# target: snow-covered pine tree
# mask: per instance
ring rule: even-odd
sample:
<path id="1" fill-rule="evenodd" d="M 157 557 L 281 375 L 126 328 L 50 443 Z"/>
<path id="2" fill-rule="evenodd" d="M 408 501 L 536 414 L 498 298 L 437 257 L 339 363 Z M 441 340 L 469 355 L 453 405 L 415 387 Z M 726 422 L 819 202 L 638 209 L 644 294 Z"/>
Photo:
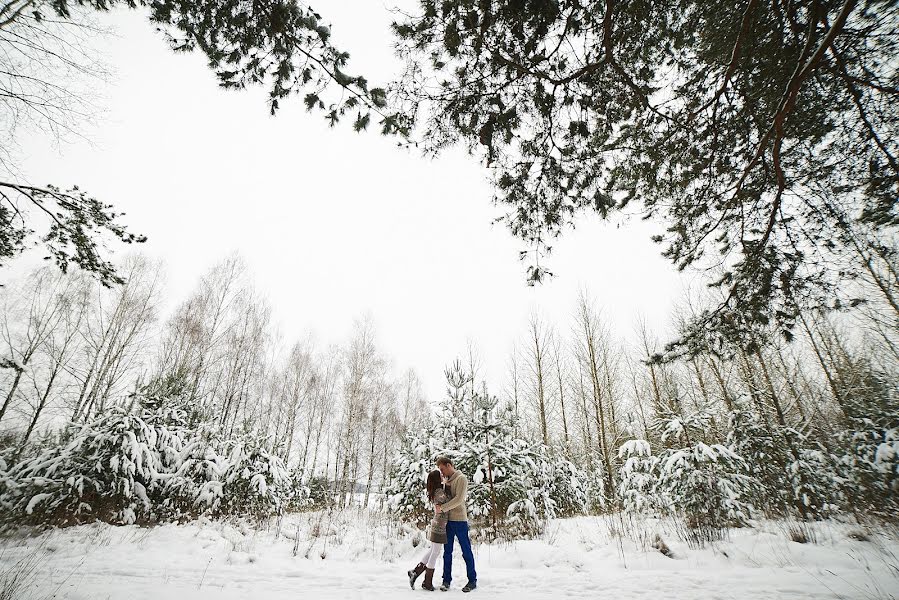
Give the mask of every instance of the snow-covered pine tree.
<path id="1" fill-rule="evenodd" d="M 281 511 L 285 502 L 289 499 L 290 487 L 289 473 L 281 458 L 269 453 L 265 446 L 265 440 L 256 436 L 246 435 L 242 439 L 226 440 L 221 449 L 223 455 L 227 457 L 220 479 L 221 485 L 221 499 L 213 509 L 213 514 L 239 515 L 259 518 L 263 518 Z"/>
<path id="2" fill-rule="evenodd" d="M 484 390 L 471 396 L 471 417 L 465 420 L 461 428 L 462 438 L 457 446 L 447 450 L 459 469 L 470 475 L 469 512 L 483 524 L 480 532 L 483 537 L 494 538 L 501 535 L 507 537 L 530 536 L 542 530 L 543 520 L 554 515 L 554 500 L 548 495 L 549 489 L 541 486 L 539 454 L 534 446 L 514 437 L 512 430 L 507 426 L 508 420 L 498 415 L 498 400 Z"/>
<path id="3" fill-rule="evenodd" d="M 298 466 L 289 470 L 287 476 L 288 480 L 285 486 L 285 494 L 283 506 L 284 510 L 290 512 L 299 512 L 313 509 L 321 506 L 316 501 L 324 500 L 318 497 L 320 491 L 319 486 L 320 480 L 316 478 L 308 478 L 303 469 Z M 313 498 L 313 485 L 316 489 L 316 499 Z"/>
<path id="4" fill-rule="evenodd" d="M 118 406 L 67 432 L 68 441 L 6 468 L 0 491 L 0 507 L 6 520 L 46 524 L 67 524 L 98 519 L 115 523 L 154 522 L 185 519 L 205 513 L 214 515 L 237 514 L 261 517 L 278 512 L 289 495 L 289 479 L 282 461 L 268 453 L 262 440 L 249 435 L 227 440 L 218 439 L 203 423 L 191 424 L 189 401 L 176 387 L 153 383 L 133 398 L 130 411 Z"/>
<path id="5" fill-rule="evenodd" d="M 548 496 L 553 502 L 553 516 L 557 518 L 583 514 L 600 510 L 605 507 L 605 497 L 604 480 L 601 475 L 592 475 L 571 461 L 561 449 L 539 445 L 540 459 L 538 464 L 541 483 L 540 487 L 546 490 Z"/>
<path id="6" fill-rule="evenodd" d="M 656 425 L 661 433 L 661 442 L 668 447 L 659 453 L 657 493 L 662 512 L 682 518 L 688 529 L 685 541 L 699 545 L 721 538 L 727 527 L 745 525 L 752 511 L 749 497 L 750 479 L 745 473 L 744 460 L 724 444 L 703 441 L 711 429 L 712 414 L 708 410 L 700 409 L 694 412 L 682 415 L 670 415 L 660 418 Z"/>
<path id="7" fill-rule="evenodd" d="M 747 496 L 753 499 L 753 505 L 756 510 L 775 516 L 791 515 L 802 518 L 819 518 L 835 513 L 841 503 L 840 490 L 843 486 L 836 468 L 836 461 L 824 447 L 814 442 L 806 435 L 790 427 L 781 427 L 764 419 L 747 399 L 738 399 L 730 416 L 727 446 L 738 455 L 752 458 L 743 462 L 744 472 L 749 478 Z"/>
<path id="8" fill-rule="evenodd" d="M 213 447 L 213 430 L 206 425 L 198 412 L 197 403 L 190 401 L 190 388 L 183 377 L 175 375 L 164 375 L 146 386 L 133 398 L 145 420 L 157 433 L 156 449 L 160 458 L 160 469 L 154 483 L 148 491 L 153 507 L 153 518 L 160 521 L 177 521 L 194 518 L 205 508 L 195 501 L 199 488 L 206 482 L 217 477 L 219 470 L 217 462 L 218 457 Z"/>
<path id="9" fill-rule="evenodd" d="M 890 519 L 899 514 L 899 387 L 893 378 L 881 373 L 865 362 L 859 360 L 852 370 L 855 384 L 842 402 L 847 417 L 844 430 L 838 435 L 840 457 L 839 464 L 849 509 L 859 514 L 879 516 Z"/>
<path id="10" fill-rule="evenodd" d="M 652 515 L 661 514 L 666 508 L 660 500 L 659 492 L 656 488 L 659 477 L 660 465 L 660 460 L 658 456 L 653 456 L 649 441 L 640 439 L 626 441 L 619 449 L 618 457 L 624 461 L 619 473 L 620 479 L 618 492 L 623 510 L 631 514 Z"/>
<path id="11" fill-rule="evenodd" d="M 461 393 L 463 382 L 470 383 L 470 379 L 457 362 L 447 371 L 448 397 L 441 405 L 435 424 L 422 432 L 410 431 L 391 463 L 391 473 L 387 489 L 390 507 L 399 517 L 421 524 L 427 522 L 432 512 L 425 495 L 425 476 L 435 468 L 434 459 L 442 454 L 452 458 L 455 467 L 469 476 L 468 517 L 478 525 L 477 534 L 486 537 L 529 537 L 541 531 L 546 520 L 561 515 L 587 512 L 596 489 L 585 472 L 559 454 L 540 444 L 534 444 L 514 436 L 514 415 L 484 388 L 480 391 Z"/>
<path id="12" fill-rule="evenodd" d="M 388 500 L 388 508 L 401 519 L 423 525 L 429 521 L 433 512 L 427 500 L 425 485 L 427 474 L 436 468 L 434 460 L 444 451 L 446 444 L 444 430 L 431 426 L 423 430 L 409 430 L 403 439 L 397 452 L 391 459 L 389 473 L 385 494 Z"/>
<path id="13" fill-rule="evenodd" d="M 447 384 L 447 395 L 442 402 L 438 411 L 448 430 L 447 434 L 454 442 L 460 439 L 460 430 L 471 417 L 473 408 L 473 400 L 471 392 L 472 386 L 472 375 L 463 368 L 461 360 L 457 358 L 445 371 L 445 377 Z"/>
<path id="14" fill-rule="evenodd" d="M 735 408 L 730 414 L 728 426 L 727 445 L 738 455 L 752 458 L 745 462 L 745 474 L 750 477 L 751 495 L 755 509 L 761 513 L 770 516 L 779 516 L 789 513 L 792 502 L 792 488 L 787 471 L 787 466 L 790 462 L 782 438 L 774 434 L 769 424 L 764 423 L 757 411 L 750 408 L 747 403 L 740 401 L 735 404 Z"/>
<path id="15" fill-rule="evenodd" d="M 139 416 L 126 413 L 122 408 L 114 407 L 95 419 L 79 427 L 65 445 L 55 446 L 38 455 L 10 467 L 0 501 L 5 516 L 21 522 L 66 524 L 97 519 L 120 523 L 133 523 L 148 517 L 151 509 L 147 491 L 155 482 L 162 466 L 157 448 L 157 432 Z"/>

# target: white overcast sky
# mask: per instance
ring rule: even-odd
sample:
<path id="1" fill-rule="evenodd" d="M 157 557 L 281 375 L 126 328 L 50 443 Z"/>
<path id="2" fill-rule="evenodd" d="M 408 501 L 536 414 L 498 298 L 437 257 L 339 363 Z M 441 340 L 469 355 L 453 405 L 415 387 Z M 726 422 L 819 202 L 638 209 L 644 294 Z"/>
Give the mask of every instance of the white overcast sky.
<path id="1" fill-rule="evenodd" d="M 259 288 L 273 304 L 275 319 L 289 339 L 312 331 L 322 344 L 345 341 L 355 318 L 369 312 L 375 319 L 380 347 L 393 358 L 397 372 L 409 365 L 417 370 L 432 401 L 444 393 L 443 368 L 473 340 L 480 351 L 489 382 L 498 393 L 513 341 L 523 333 L 530 313 L 537 310 L 567 332 L 579 288 L 588 289 L 620 337 L 630 336 L 639 314 L 659 333 L 667 326 L 673 304 L 684 294 L 684 283 L 648 237 L 659 229 L 632 217 L 619 228 L 592 215 L 557 243 L 549 266 L 558 276 L 544 285 L 529 289 L 517 252 L 524 247 L 500 225 L 490 224 L 500 211 L 492 203 L 484 166 L 457 148 L 429 161 L 375 133 L 354 134 L 348 123 L 330 130 L 319 114 L 306 114 L 299 97 L 284 103 L 276 117 L 269 116 L 263 91 L 221 91 L 201 56 L 172 53 L 141 11 L 118 11 L 102 19 L 117 35 L 102 44 L 115 75 L 102 93 L 107 114 L 86 133 L 91 143 L 70 143 L 54 148 L 36 134 L 23 141 L 21 166 L 33 184 L 77 185 L 126 212 L 128 227 L 149 237 L 142 251 L 167 262 L 167 311 L 184 299 L 207 268 L 236 250 L 248 262 Z M 363 73 L 374 85 L 385 82 L 399 69 L 389 30 L 391 3 L 334 0 L 313 5 L 332 23 L 335 42 L 351 53 L 350 73 Z M 415 3 L 402 0 L 396 3 L 411 8 Z"/>

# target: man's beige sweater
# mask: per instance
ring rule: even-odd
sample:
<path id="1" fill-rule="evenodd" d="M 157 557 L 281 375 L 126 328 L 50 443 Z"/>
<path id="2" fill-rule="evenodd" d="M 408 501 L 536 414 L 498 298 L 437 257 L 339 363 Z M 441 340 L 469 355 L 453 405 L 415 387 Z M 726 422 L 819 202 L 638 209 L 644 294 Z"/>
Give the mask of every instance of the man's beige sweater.
<path id="1" fill-rule="evenodd" d="M 446 480 L 450 490 L 451 499 L 441 506 L 441 510 L 447 512 L 449 521 L 467 521 L 467 512 L 466 508 L 468 481 L 466 476 L 457 470 Z"/>

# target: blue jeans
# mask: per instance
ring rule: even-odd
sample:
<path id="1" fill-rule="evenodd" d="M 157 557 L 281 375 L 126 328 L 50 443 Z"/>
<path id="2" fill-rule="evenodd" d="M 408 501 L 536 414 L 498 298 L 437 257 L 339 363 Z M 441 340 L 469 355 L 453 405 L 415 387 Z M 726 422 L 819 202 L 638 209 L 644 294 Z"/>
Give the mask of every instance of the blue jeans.
<path id="1" fill-rule="evenodd" d="M 475 569 L 474 558 L 469 537 L 469 527 L 467 521 L 447 521 L 447 542 L 444 546 L 443 582 L 449 584 L 452 579 L 452 559 L 454 539 L 458 538 L 459 545 L 466 565 L 466 569 L 469 582 L 474 583 L 478 580 Z"/>

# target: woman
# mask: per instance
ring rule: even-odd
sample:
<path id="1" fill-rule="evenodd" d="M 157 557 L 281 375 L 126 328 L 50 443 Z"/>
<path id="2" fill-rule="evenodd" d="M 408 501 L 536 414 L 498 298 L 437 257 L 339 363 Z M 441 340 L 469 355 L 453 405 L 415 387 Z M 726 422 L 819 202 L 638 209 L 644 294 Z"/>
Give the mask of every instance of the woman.
<path id="1" fill-rule="evenodd" d="M 430 591 L 434 591 L 433 580 L 434 569 L 438 556 L 442 553 L 444 544 L 448 541 L 446 530 L 448 514 L 444 511 L 435 514 L 431 522 L 428 537 L 431 545 L 422 559 L 414 569 L 407 572 L 409 578 L 410 586 L 414 589 L 415 582 L 422 572 L 425 572 L 425 578 L 421 588 Z M 426 486 L 428 501 L 437 506 L 449 501 L 449 497 L 443 485 L 441 474 L 439 470 L 434 470 L 428 476 Z"/>

